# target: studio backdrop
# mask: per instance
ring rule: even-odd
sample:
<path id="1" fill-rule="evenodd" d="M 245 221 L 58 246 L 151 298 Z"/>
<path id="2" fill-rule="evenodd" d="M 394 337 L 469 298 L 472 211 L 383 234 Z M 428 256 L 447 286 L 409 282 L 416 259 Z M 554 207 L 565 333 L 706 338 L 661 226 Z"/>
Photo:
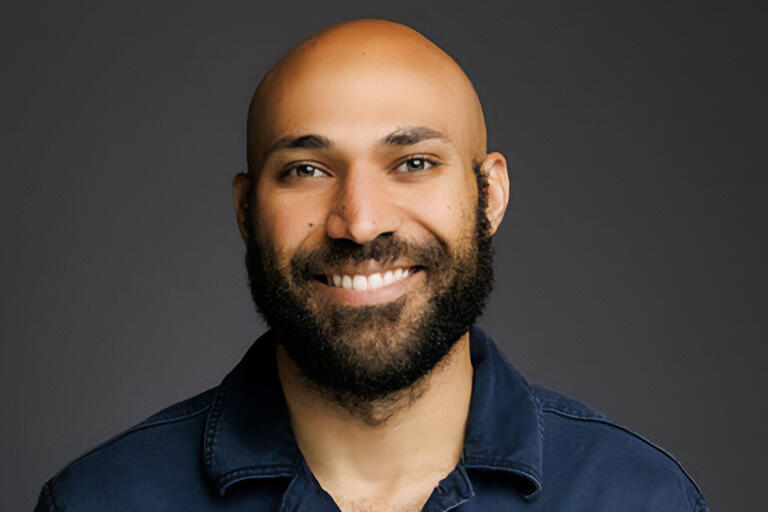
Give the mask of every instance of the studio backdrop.
<path id="1" fill-rule="evenodd" d="M 75 456 L 170 404 L 216 385 L 265 328 L 258 320 L 246 286 L 244 252 L 231 207 L 231 177 L 245 168 L 245 116 L 251 92 L 265 71 L 292 45 L 324 26 L 360 16 L 384 18 L 412 25 L 454 56 L 476 85 L 486 115 L 490 149 L 502 151 L 509 161 L 512 199 L 495 241 L 496 287 L 481 324 L 529 381 L 549 386 L 589 404 L 668 449 L 690 471 L 716 511 L 759 510 L 762 499 L 766 422 L 766 177 L 764 160 L 766 132 L 765 8 L 759 2 L 389 2 L 379 5 L 356 2 L 3 2 L 0 15 L 2 101 L 0 199 L 2 234 L 0 278 L 1 310 L 0 510 L 31 510 L 43 483 Z"/>

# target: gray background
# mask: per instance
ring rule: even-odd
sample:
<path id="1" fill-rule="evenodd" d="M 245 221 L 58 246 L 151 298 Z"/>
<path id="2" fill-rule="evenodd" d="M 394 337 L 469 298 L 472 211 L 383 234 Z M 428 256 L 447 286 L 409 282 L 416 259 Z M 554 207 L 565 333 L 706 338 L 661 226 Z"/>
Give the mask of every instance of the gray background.
<path id="1" fill-rule="evenodd" d="M 475 82 L 486 111 L 491 148 L 503 150 L 510 160 L 512 202 L 496 239 L 498 271 L 495 294 L 482 323 L 530 380 L 559 389 L 596 407 L 671 450 L 697 479 L 715 510 L 757 510 L 764 486 L 766 443 L 766 225 L 765 122 L 766 118 L 765 11 L 757 2 L 545 2 L 389 2 L 379 8 L 351 2 L 19 2 L 2 6 L 2 177 L 0 183 L 2 218 L 2 385 L 0 509 L 30 510 L 42 483 L 74 456 L 169 404 L 217 384 L 264 327 L 255 317 L 246 286 L 242 246 L 231 212 L 230 177 L 245 166 L 244 120 L 250 92 L 275 59 L 293 44 L 324 25 L 359 16 L 385 17 L 410 23 L 453 54 Z"/>

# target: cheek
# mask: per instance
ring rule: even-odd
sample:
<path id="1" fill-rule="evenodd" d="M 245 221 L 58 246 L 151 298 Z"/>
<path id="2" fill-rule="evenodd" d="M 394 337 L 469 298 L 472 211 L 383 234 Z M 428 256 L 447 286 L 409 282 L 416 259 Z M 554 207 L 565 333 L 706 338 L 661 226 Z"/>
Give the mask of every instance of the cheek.
<path id="1" fill-rule="evenodd" d="M 452 245 L 457 242 L 463 240 L 473 232 L 476 200 L 474 190 L 465 188 L 461 182 L 452 186 L 434 188 L 427 193 L 421 194 L 419 200 L 414 202 L 412 210 L 415 216 L 422 219 L 423 224 L 438 237 Z"/>
<path id="2" fill-rule="evenodd" d="M 317 215 L 317 209 L 311 208 L 299 201 L 300 207 L 295 200 L 283 200 L 273 197 L 264 199 L 258 202 L 259 206 L 257 210 L 257 222 L 260 227 L 259 234 L 264 242 L 272 246 L 278 255 L 291 255 L 316 232 L 321 231 Z"/>

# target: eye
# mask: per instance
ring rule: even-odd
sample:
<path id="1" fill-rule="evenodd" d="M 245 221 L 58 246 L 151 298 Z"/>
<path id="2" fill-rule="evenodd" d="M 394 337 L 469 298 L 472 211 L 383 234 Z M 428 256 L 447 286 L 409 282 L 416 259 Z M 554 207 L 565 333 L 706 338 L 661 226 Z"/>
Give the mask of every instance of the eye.
<path id="1" fill-rule="evenodd" d="M 422 157 L 413 157 L 408 159 L 398 166 L 396 170 L 399 172 L 408 173 L 416 173 L 427 170 L 436 165 L 436 162 L 426 158 Z"/>
<path id="2" fill-rule="evenodd" d="M 323 176 L 327 174 L 322 170 L 314 165 L 308 164 L 302 164 L 291 167 L 285 174 L 286 177 L 303 178 L 315 178 Z"/>

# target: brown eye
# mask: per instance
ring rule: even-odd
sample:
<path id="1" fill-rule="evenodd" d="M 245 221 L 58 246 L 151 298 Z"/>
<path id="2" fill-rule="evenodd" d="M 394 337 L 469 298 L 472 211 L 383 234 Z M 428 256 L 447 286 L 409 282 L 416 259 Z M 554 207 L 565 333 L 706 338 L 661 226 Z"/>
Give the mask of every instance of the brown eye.
<path id="1" fill-rule="evenodd" d="M 301 164 L 289 169 L 288 175 L 293 177 L 304 178 L 320 177 L 325 174 L 322 170 L 310 164 Z"/>
<path id="2" fill-rule="evenodd" d="M 414 173 L 426 170 L 430 168 L 434 165 L 431 161 L 425 158 L 418 157 L 414 158 L 411 158 L 402 163 L 397 169 L 397 171 L 407 173 Z"/>

